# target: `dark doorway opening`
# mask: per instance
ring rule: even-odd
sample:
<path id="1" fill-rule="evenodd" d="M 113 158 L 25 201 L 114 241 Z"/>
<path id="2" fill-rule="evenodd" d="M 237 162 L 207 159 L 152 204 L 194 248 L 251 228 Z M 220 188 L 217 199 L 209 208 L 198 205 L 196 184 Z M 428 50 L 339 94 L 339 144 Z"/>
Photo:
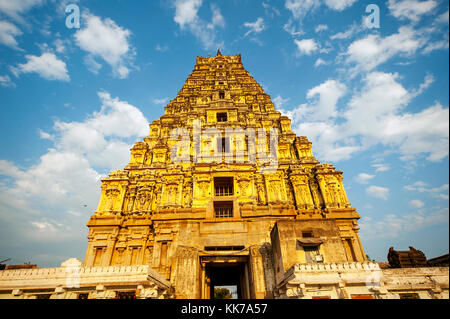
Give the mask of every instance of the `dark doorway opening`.
<path id="1" fill-rule="evenodd" d="M 249 297 L 248 294 L 246 268 L 244 263 L 226 263 L 222 264 L 213 263 L 206 265 L 206 275 L 209 279 L 210 285 L 209 284 L 210 291 L 209 295 L 211 299 L 219 298 L 232 299 L 244 299 Z"/>

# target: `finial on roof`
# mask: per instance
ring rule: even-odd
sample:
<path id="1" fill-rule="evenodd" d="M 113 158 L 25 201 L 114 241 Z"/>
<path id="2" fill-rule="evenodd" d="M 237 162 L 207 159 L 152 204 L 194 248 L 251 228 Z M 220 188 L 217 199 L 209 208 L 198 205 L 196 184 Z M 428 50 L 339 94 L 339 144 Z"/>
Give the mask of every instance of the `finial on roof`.
<path id="1" fill-rule="evenodd" d="M 217 52 L 217 55 L 215 56 L 222 56 L 220 49 L 220 47 Z"/>

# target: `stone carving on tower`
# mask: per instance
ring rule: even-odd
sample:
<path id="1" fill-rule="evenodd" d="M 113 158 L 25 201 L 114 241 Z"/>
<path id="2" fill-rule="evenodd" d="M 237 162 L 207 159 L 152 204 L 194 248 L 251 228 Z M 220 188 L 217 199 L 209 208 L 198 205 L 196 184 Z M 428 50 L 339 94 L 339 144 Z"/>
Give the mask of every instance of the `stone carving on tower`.
<path id="1" fill-rule="evenodd" d="M 175 283 L 180 273 L 181 264 L 175 260 L 181 246 L 195 248 L 197 257 L 206 246 L 249 246 L 268 242 L 273 225 L 278 219 L 303 220 L 334 219 L 344 242 L 352 243 L 353 258 L 362 261 L 366 259 L 359 241 L 357 222 L 359 215 L 351 206 L 344 188 L 342 173 L 329 164 L 319 162 L 313 155 L 311 141 L 292 132 L 290 119 L 275 109 L 270 97 L 243 66 L 240 55 L 224 56 L 219 52 L 215 57 L 197 57 L 195 67 L 176 97 L 165 106 L 164 115 L 149 124 L 149 135 L 132 147 L 130 161 L 123 170 L 115 171 L 102 180 L 101 195 L 98 207 L 89 221 L 89 242 L 84 262 L 86 266 L 147 264 Z M 188 262 L 196 269 L 203 267 L 200 260 Z M 193 292 L 186 292 L 185 296 L 198 296 Z"/>

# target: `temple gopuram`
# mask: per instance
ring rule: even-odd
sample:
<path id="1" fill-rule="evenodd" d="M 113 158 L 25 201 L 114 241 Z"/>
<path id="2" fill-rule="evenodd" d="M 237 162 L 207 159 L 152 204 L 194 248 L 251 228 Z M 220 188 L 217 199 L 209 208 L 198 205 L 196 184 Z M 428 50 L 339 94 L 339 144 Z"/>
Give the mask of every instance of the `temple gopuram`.
<path id="1" fill-rule="evenodd" d="M 119 298 L 123 299 L 150 298 L 208 299 L 215 297 L 215 291 L 229 288 L 234 298 L 251 299 L 276 298 L 342 298 L 346 299 L 427 298 L 448 298 L 448 267 L 416 268 L 411 273 L 401 269 L 381 269 L 377 263 L 367 260 L 358 233 L 359 214 L 349 201 L 343 184 L 343 173 L 330 164 L 319 162 L 313 155 L 310 141 L 304 136 L 297 136 L 291 129 L 291 120 L 275 109 L 270 97 L 244 67 L 240 55 L 223 56 L 219 50 L 215 57 L 197 57 L 194 69 L 177 95 L 165 108 L 164 115 L 150 124 L 149 135 L 132 147 L 130 161 L 122 170 L 113 171 L 102 182 L 99 204 L 88 223 L 88 243 L 84 261 L 70 259 L 57 268 L 35 269 L 31 271 L 11 270 L 0 271 L 0 297 L 27 298 Z"/>

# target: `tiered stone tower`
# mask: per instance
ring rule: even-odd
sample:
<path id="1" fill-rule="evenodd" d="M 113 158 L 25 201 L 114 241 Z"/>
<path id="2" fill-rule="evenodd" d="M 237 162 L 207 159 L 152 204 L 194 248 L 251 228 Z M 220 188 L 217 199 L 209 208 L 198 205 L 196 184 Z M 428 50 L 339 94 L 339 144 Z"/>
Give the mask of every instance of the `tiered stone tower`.
<path id="1" fill-rule="evenodd" d="M 289 118 L 276 111 L 270 97 L 243 67 L 240 55 L 223 57 L 219 50 L 215 57 L 198 57 L 195 67 L 175 99 L 166 106 L 164 116 L 150 124 L 150 132 L 143 142 L 137 142 L 131 150 L 131 162 L 122 170 L 115 171 L 102 181 L 101 198 L 97 209 L 89 222 L 89 242 L 83 266 L 136 265 L 147 264 L 172 283 L 176 298 L 210 298 L 216 286 L 235 284 L 241 298 L 256 298 L 271 297 L 278 282 L 293 264 L 304 263 L 365 261 L 366 257 L 359 239 L 357 221 L 360 217 L 348 200 L 342 180 L 342 173 L 329 164 L 320 163 L 313 157 L 310 141 L 292 132 Z"/>

